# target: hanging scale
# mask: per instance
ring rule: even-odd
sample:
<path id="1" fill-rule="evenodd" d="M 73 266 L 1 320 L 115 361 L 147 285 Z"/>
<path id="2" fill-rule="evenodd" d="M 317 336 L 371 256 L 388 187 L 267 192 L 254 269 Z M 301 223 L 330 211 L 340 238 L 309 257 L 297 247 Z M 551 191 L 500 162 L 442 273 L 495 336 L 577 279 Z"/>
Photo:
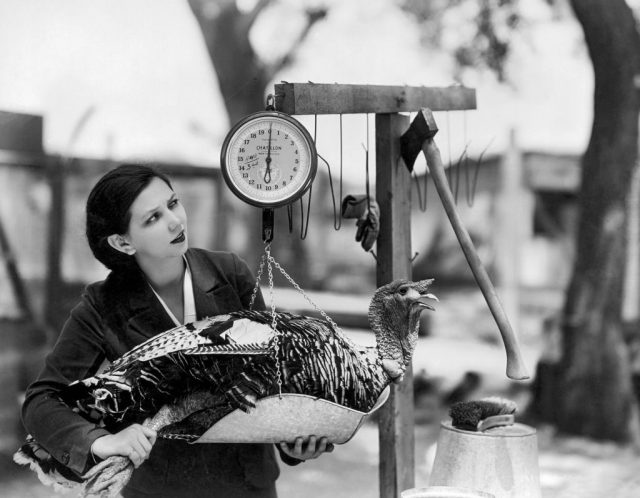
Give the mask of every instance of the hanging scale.
<path id="1" fill-rule="evenodd" d="M 304 126 L 291 116 L 274 109 L 274 96 L 268 95 L 266 110 L 254 113 L 244 118 L 234 125 L 225 138 L 221 152 L 221 168 L 225 181 L 234 194 L 242 200 L 254 206 L 263 208 L 263 220 L 262 237 L 265 244 L 273 239 L 274 208 L 286 205 L 300 198 L 311 186 L 317 170 L 317 154 L 314 141 Z"/>

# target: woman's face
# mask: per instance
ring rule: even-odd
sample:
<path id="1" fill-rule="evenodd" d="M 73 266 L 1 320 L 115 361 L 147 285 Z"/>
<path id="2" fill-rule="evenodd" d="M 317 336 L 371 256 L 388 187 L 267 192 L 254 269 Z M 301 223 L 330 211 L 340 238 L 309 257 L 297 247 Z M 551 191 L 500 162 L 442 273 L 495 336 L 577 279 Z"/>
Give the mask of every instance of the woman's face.
<path id="1" fill-rule="evenodd" d="M 188 246 L 187 229 L 187 215 L 175 192 L 162 180 L 156 177 L 152 179 L 148 186 L 140 193 L 131 206 L 131 218 L 128 231 L 125 235 L 129 243 L 135 250 L 136 258 L 152 259 L 162 259 L 180 256 L 186 252 Z"/>

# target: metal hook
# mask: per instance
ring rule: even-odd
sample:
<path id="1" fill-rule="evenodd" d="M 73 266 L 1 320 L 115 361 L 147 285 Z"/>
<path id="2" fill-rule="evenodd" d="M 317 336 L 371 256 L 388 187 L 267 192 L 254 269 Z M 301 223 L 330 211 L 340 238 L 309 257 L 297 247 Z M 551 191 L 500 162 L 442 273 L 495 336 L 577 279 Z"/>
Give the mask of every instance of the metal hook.
<path id="1" fill-rule="evenodd" d="M 370 193 L 369 166 L 369 157 L 368 142 L 367 145 L 361 144 L 365 152 L 365 170 L 366 174 L 365 181 L 365 188 L 366 192 L 367 208 L 370 212 L 371 208 Z"/>
<path id="2" fill-rule="evenodd" d="M 288 225 L 288 229 L 289 233 L 293 233 L 293 202 L 291 202 L 287 205 Z"/>
<path id="3" fill-rule="evenodd" d="M 271 243 L 273 239 L 274 229 L 274 210 L 269 208 L 264 208 L 262 214 L 262 240 L 267 244 Z"/>
<path id="4" fill-rule="evenodd" d="M 302 195 L 299 199 L 301 212 L 301 228 L 300 239 L 305 240 L 307 236 L 309 224 L 310 213 L 312 190 L 312 184 L 308 190 L 306 221 L 305 218 L 305 214 L 303 200 Z"/>
<path id="5" fill-rule="evenodd" d="M 341 217 L 339 212 L 338 214 L 338 209 L 339 209 L 336 205 L 336 200 L 335 195 L 330 164 L 328 162 L 320 153 L 317 153 L 318 158 L 322 160 L 326 164 L 328 171 L 329 183 L 332 202 L 333 210 L 334 226 L 334 230 L 338 231 L 341 227 Z M 341 200 L 342 194 L 342 172 L 341 170 L 340 183 L 340 195 L 339 199 Z"/>
<path id="6" fill-rule="evenodd" d="M 467 183 L 467 206 L 472 207 L 475 201 L 475 196 L 477 187 L 479 168 L 485 154 L 493 142 L 495 138 L 494 136 L 483 150 L 480 155 L 476 162 L 473 178 L 473 182 L 470 189 Z"/>
<path id="7" fill-rule="evenodd" d="M 266 110 L 269 111 L 274 111 L 275 109 L 275 99 L 273 94 L 268 94 L 266 100 Z"/>

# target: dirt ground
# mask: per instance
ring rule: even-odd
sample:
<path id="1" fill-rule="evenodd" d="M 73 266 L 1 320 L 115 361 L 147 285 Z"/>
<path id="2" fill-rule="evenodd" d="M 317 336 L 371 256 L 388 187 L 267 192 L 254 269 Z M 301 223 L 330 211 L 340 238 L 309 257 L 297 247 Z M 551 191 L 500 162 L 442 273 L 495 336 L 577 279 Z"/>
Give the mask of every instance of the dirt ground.
<path id="1" fill-rule="evenodd" d="M 610 444 L 600 443 L 578 438 L 554 438 L 548 430 L 538 430 L 540 479 L 542 498 L 640 498 L 640 456 L 627 449 Z M 329 498 L 378 497 L 378 437 L 377 426 L 372 423 L 365 425 L 349 443 L 336 447 L 334 452 L 295 467 L 281 466 L 281 476 L 277 485 L 280 498 Z M 54 496 L 53 490 L 40 484 L 34 474 L 22 467 L 16 466 L 7 455 L 2 455 L 0 462 L 0 496 L 7 498 L 46 498 Z M 429 470 L 434 454 L 433 444 L 437 438 L 437 428 L 435 424 L 416 426 L 416 462 L 415 487 L 424 487 L 429 485 Z"/>
<path id="2" fill-rule="evenodd" d="M 552 437 L 549 431 L 538 432 L 540 480 L 542 498 L 640 498 L 640 456 L 627 449 L 608 444 L 597 443 L 583 439 L 561 439 Z M 377 427 L 365 426 L 355 438 L 343 447 L 338 447 L 332 455 L 322 457 L 299 468 L 283 468 L 278 486 L 280 498 L 291 498 L 302 496 L 321 498 L 378 497 L 378 478 Z M 433 444 L 437 437 L 437 429 L 433 426 L 416 426 L 416 460 L 415 487 L 425 487 L 429 485 L 429 470 L 435 454 Z"/>

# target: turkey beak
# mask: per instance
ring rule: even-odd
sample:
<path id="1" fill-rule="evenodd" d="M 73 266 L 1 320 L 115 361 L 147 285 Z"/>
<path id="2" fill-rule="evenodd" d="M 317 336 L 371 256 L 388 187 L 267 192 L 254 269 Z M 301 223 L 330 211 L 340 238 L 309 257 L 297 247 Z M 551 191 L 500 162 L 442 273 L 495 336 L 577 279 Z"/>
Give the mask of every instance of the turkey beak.
<path id="1" fill-rule="evenodd" d="M 430 293 L 426 293 L 428 294 L 421 295 L 418 301 L 415 303 L 421 307 L 428 309 L 432 311 L 435 311 L 435 309 L 429 302 L 425 302 L 426 299 L 438 302 L 438 298 L 434 295 Z"/>
<path id="2" fill-rule="evenodd" d="M 416 283 L 415 287 L 414 287 L 418 294 L 414 302 L 419 307 L 435 311 L 435 309 L 430 302 L 434 301 L 437 302 L 439 301 L 437 297 L 433 294 L 428 292 L 429 287 L 433 283 L 433 279 L 428 279 Z"/>

